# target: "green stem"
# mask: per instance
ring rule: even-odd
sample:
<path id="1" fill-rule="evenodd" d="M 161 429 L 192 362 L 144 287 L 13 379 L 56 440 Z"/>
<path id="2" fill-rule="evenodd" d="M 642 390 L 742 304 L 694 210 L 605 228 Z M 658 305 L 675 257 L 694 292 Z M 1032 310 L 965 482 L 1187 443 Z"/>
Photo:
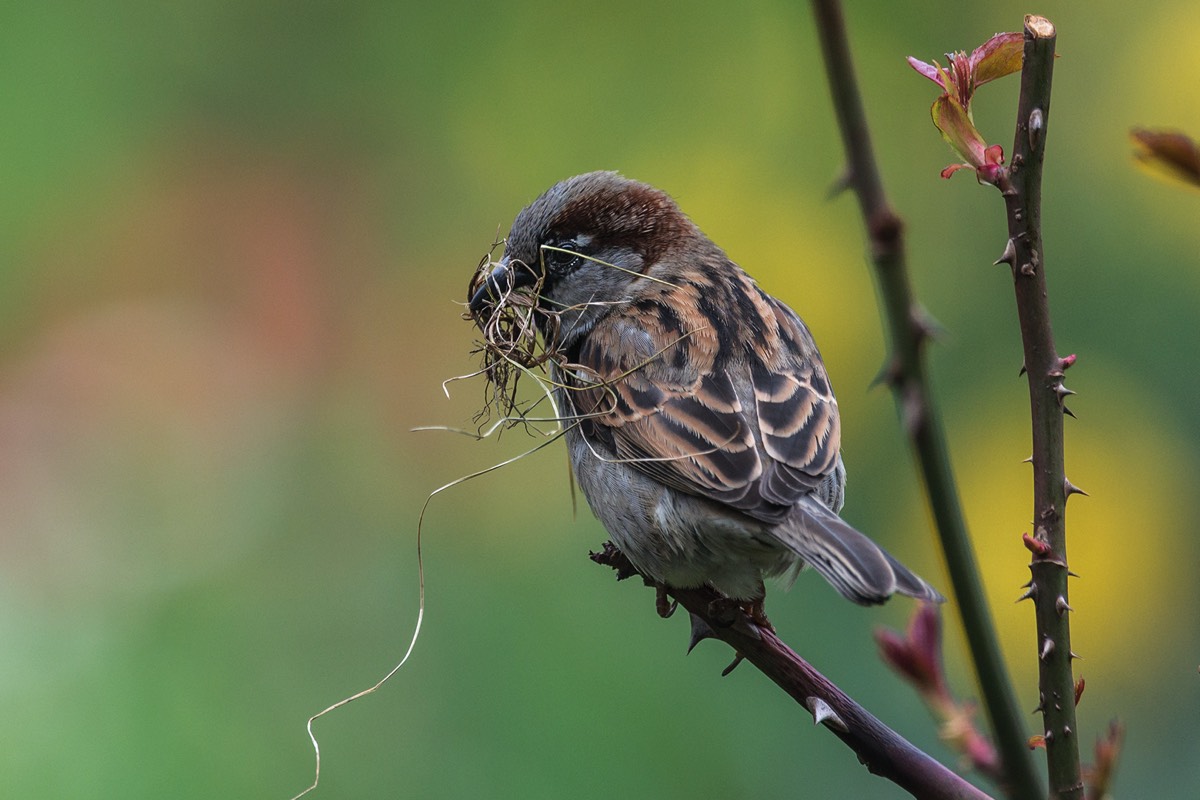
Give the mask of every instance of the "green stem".
<path id="1" fill-rule="evenodd" d="M 813 0 L 830 87 L 847 155 L 851 187 L 855 190 L 866 225 L 890 342 L 890 360 L 886 371 L 907 433 L 914 449 L 942 546 L 983 699 L 1000 754 L 1008 797 L 1026 800 L 1042 797 L 1041 781 L 1027 745 L 1027 735 L 998 642 L 960 502 L 939 415 L 936 410 L 922 350 L 929 333 L 923 312 L 914 300 L 905 260 L 902 222 L 887 203 L 870 140 L 867 122 L 854 72 L 840 4 L 837 0 Z"/>

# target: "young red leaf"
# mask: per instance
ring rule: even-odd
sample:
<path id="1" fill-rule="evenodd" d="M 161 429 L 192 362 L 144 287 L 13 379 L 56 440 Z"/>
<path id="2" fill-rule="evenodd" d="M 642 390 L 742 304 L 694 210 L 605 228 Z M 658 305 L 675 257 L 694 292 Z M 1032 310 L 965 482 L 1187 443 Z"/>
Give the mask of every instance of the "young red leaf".
<path id="1" fill-rule="evenodd" d="M 1023 60 L 1024 38 L 1022 33 L 1009 33 L 997 34 L 972 52 L 970 59 L 973 84 L 977 87 L 987 82 L 1020 71 Z"/>

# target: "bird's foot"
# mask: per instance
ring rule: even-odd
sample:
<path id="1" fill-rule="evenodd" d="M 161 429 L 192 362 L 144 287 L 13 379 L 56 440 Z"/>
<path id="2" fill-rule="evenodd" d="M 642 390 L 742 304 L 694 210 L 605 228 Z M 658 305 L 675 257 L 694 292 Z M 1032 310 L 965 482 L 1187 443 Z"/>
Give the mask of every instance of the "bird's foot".
<path id="1" fill-rule="evenodd" d="M 720 597 L 711 601 L 708 608 L 708 617 L 712 625 L 719 627 L 732 628 L 738 632 L 756 639 L 761 639 L 761 628 L 772 629 L 760 609 L 757 618 L 746 602 L 726 597 Z"/>
<path id="2" fill-rule="evenodd" d="M 743 605 L 743 609 L 750 617 L 753 622 L 759 627 L 773 633 L 776 631 L 766 615 L 764 606 L 765 596 Z"/>
<path id="3" fill-rule="evenodd" d="M 671 617 L 674 613 L 678 605 L 678 601 L 673 600 L 669 598 L 665 584 L 655 583 L 656 597 L 656 609 L 659 616 L 664 619 Z"/>

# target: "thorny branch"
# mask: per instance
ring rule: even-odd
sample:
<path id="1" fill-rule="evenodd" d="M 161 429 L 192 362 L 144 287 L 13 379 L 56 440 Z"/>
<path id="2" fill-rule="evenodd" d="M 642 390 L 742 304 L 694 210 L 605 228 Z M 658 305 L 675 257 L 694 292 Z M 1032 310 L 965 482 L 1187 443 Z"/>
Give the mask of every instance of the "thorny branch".
<path id="1" fill-rule="evenodd" d="M 885 370 L 918 462 L 936 524 L 983 698 L 1001 757 L 1007 795 L 1015 799 L 1028 800 L 1042 796 L 1041 783 L 1026 744 L 1027 734 L 1000 649 L 959 499 L 940 418 L 936 410 L 925 365 L 923 348 L 929 334 L 925 315 L 915 300 L 907 272 L 902 222 L 888 204 L 876 163 L 861 97 L 855 75 L 842 11 L 838 0 L 812 0 L 833 100 L 847 155 L 850 186 L 858 198 L 866 226 L 890 342 L 890 362 Z"/>
<path id="2" fill-rule="evenodd" d="M 1034 502 L 1034 531 L 1024 541 L 1033 554 L 1028 595 L 1035 603 L 1040 696 L 1051 796 L 1065 800 L 1077 800 L 1083 796 L 1071 661 L 1077 656 L 1071 651 L 1065 521 L 1066 500 L 1080 490 L 1066 479 L 1064 465 L 1064 400 L 1073 393 L 1063 385 L 1064 371 L 1074 362 L 1075 356 L 1060 357 L 1055 348 L 1047 291 L 1041 224 L 1041 181 L 1049 114 L 1056 31 L 1048 19 L 1032 15 L 1025 18 L 1023 67 L 1012 164 L 997 183 L 1006 203 L 1009 239 L 999 262 L 1011 266 L 1029 387 L 1032 423 Z"/>
<path id="3" fill-rule="evenodd" d="M 787 646 L 771 631 L 758 626 L 743 610 L 710 588 L 684 589 L 667 588 L 666 592 L 688 611 L 692 619 L 692 646 L 705 638 L 715 638 L 725 642 L 812 713 L 816 722 L 821 723 L 848 745 L 870 771 L 892 781 L 917 797 L 932 800 L 989 800 L 989 796 L 913 745 L 864 709 Z M 618 579 L 638 574 L 628 559 L 608 542 L 600 552 L 591 554 L 593 560 L 616 570 Z"/>

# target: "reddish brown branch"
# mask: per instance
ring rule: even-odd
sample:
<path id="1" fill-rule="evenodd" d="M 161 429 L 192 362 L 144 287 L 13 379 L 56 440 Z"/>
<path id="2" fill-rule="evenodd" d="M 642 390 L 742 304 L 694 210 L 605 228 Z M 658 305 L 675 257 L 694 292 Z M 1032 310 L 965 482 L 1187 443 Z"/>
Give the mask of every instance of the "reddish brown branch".
<path id="1" fill-rule="evenodd" d="M 892 781 L 917 797 L 933 800 L 989 800 L 989 796 L 913 745 L 868 712 L 794 652 L 772 632 L 757 626 L 744 611 L 709 588 L 680 590 L 668 589 L 668 593 L 693 616 L 694 639 L 715 638 L 725 642 L 773 681 L 851 748 L 868 770 Z M 593 561 L 616 569 L 619 579 L 638 574 L 627 559 L 607 542 L 601 552 L 591 554 Z"/>

